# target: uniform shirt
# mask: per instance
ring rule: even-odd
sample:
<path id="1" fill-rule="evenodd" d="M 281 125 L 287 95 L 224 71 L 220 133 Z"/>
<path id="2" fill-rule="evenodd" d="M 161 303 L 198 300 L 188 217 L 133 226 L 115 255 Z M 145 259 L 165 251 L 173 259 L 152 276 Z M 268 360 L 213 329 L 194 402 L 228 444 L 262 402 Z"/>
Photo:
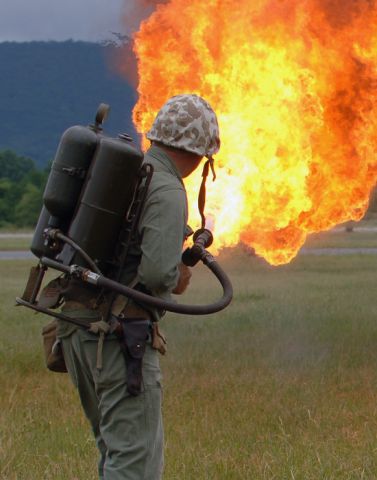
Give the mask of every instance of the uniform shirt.
<path id="1" fill-rule="evenodd" d="M 170 301 L 172 291 L 178 282 L 179 274 L 178 266 L 181 260 L 182 249 L 185 238 L 188 212 L 186 193 L 182 179 L 174 163 L 165 151 L 156 146 L 152 146 L 145 155 L 144 162 L 152 165 L 154 170 L 139 224 L 138 230 L 141 243 L 131 248 L 121 277 L 121 282 L 126 285 L 134 285 L 138 284 L 144 287 L 155 296 Z M 91 320 L 98 316 L 97 312 L 87 309 L 68 310 L 63 308 L 64 315 Z M 58 336 L 66 336 L 76 329 L 74 325 L 59 321 Z M 161 314 L 158 310 L 146 307 L 157 321 Z"/>

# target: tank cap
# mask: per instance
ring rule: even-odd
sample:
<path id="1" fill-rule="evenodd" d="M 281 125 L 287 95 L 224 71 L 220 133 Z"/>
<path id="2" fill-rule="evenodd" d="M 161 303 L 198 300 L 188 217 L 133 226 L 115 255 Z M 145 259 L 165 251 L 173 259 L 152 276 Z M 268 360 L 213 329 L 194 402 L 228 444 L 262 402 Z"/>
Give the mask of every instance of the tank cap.
<path id="1" fill-rule="evenodd" d="M 103 103 L 101 103 L 98 108 L 96 114 L 95 120 L 95 124 L 90 126 L 93 130 L 97 132 L 102 130 L 102 126 L 103 122 L 107 119 L 110 109 L 110 105 Z"/>
<path id="2" fill-rule="evenodd" d="M 118 138 L 125 141 L 131 142 L 133 141 L 132 137 L 128 134 L 127 133 L 123 133 L 118 135 Z"/>

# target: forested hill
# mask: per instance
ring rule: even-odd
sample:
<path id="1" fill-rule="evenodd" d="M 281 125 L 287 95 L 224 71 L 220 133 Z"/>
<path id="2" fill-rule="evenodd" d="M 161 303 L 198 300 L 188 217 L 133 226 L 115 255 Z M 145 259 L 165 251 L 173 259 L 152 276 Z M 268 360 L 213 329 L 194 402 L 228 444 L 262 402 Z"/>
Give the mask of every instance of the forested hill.
<path id="1" fill-rule="evenodd" d="M 46 165 L 53 157 L 62 132 L 71 125 L 92 123 L 99 103 L 104 102 L 110 104 L 111 112 L 105 126 L 105 132 L 111 134 L 126 132 L 135 135 L 131 120 L 131 111 L 136 99 L 135 93 L 131 87 L 110 68 L 108 58 L 113 47 L 106 47 L 93 43 L 68 41 L 58 42 L 0 43 L 0 150 L 10 149 L 21 155 L 31 158 L 41 167 Z"/>

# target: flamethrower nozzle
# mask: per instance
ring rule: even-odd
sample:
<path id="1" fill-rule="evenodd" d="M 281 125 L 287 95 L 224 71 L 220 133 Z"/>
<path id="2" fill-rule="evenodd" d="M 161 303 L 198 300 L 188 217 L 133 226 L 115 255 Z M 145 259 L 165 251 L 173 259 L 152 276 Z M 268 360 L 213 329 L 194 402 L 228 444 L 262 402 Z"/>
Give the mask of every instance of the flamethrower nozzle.
<path id="1" fill-rule="evenodd" d="M 210 255 L 206 250 L 213 242 L 213 236 L 210 230 L 203 228 L 196 231 L 193 238 L 194 242 L 193 246 L 188 248 L 183 252 L 182 257 L 182 262 L 187 266 L 192 267 L 196 265 L 199 261 Z"/>

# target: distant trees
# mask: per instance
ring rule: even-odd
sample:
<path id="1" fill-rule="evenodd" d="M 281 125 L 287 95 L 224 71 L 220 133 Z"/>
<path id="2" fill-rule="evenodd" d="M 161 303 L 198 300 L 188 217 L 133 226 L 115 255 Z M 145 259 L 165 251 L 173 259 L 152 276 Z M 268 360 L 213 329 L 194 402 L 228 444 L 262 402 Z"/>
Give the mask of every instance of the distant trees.
<path id="1" fill-rule="evenodd" d="M 37 168 L 32 160 L 18 155 L 10 150 L 0 151 L 0 228 L 15 227 L 31 227 L 35 226 L 42 204 L 42 197 L 48 174 L 48 169 L 42 170 L 37 169 Z"/>

